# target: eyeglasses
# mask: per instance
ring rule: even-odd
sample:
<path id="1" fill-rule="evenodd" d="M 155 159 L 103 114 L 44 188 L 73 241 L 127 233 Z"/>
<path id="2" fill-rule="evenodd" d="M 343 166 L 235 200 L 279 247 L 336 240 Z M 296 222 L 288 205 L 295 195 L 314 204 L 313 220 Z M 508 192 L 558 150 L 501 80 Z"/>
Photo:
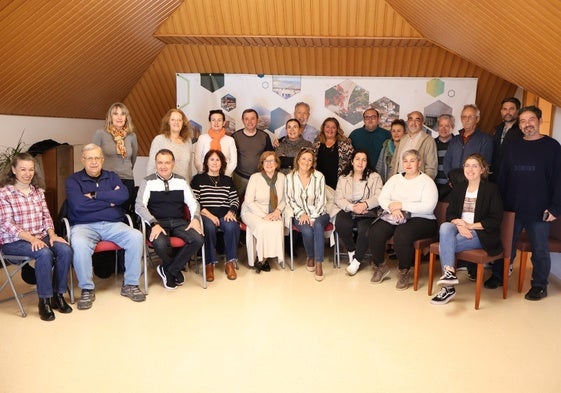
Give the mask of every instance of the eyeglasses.
<path id="1" fill-rule="evenodd" d="M 371 120 L 376 119 L 379 117 L 376 115 L 367 115 L 369 116 L 364 116 L 362 117 L 366 120 Z"/>
<path id="2" fill-rule="evenodd" d="M 421 123 L 422 121 L 422 119 L 420 118 L 414 118 L 410 117 L 406 120 L 413 122 Z"/>
<path id="3" fill-rule="evenodd" d="M 276 160 L 274 159 L 267 159 L 269 160 L 264 160 L 263 163 L 270 164 L 276 163 Z"/>
<path id="4" fill-rule="evenodd" d="M 96 156 L 94 157 L 83 157 L 84 160 L 88 162 L 95 162 L 102 161 L 103 159 L 103 157 Z"/>

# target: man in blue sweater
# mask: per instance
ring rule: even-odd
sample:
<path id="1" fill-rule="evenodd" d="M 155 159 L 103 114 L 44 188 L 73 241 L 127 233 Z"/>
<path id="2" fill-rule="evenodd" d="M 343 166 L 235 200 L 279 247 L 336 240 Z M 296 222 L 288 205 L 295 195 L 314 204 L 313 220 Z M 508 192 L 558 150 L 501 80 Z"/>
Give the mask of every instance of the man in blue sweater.
<path id="1" fill-rule="evenodd" d="M 81 293 L 77 308 L 82 310 L 91 308 L 92 304 L 95 299 L 95 289 L 93 280 L 92 255 L 97 243 L 102 240 L 112 241 L 125 250 L 125 267 L 124 280 L 121 290 L 121 295 L 127 297 L 136 302 L 145 301 L 145 295 L 139 288 L 138 284 L 141 271 L 141 259 L 143 247 L 143 241 L 141 232 L 124 223 L 125 216 L 121 206 L 129 197 L 128 191 L 116 173 L 102 169 L 104 158 L 101 148 L 91 142 L 82 148 L 82 162 L 84 169 L 71 175 L 66 181 L 66 191 L 68 206 L 68 217 L 71 226 L 70 235 L 70 242 L 74 252 L 73 263 Z"/>
<path id="2" fill-rule="evenodd" d="M 364 123 L 363 127 L 358 128 L 352 131 L 349 137 L 355 150 L 361 149 L 366 150 L 367 154 L 368 154 L 371 170 L 374 170 L 385 140 L 390 139 L 391 135 L 389 131 L 378 126 L 380 119 L 379 111 L 374 108 L 369 108 L 364 111 L 363 116 Z"/>
<path id="3" fill-rule="evenodd" d="M 532 261 L 533 267 L 531 288 L 524 298 L 531 300 L 539 300 L 547 296 L 547 287 L 551 264 L 548 242 L 550 223 L 561 215 L 561 182 L 558 177 L 561 172 L 561 145 L 555 139 L 539 133 L 542 114 L 541 110 L 533 105 L 519 109 L 519 126 L 525 137 L 514 141 L 507 146 L 504 152 L 498 179 L 498 183 L 503 199 L 505 210 L 514 211 L 516 215 L 514 231 L 512 260 L 514 260 L 518 236 L 525 228 L 532 246 Z M 502 284 L 502 262 L 494 262 L 493 267 L 493 275 L 485 283 L 487 288 L 494 288 Z"/>

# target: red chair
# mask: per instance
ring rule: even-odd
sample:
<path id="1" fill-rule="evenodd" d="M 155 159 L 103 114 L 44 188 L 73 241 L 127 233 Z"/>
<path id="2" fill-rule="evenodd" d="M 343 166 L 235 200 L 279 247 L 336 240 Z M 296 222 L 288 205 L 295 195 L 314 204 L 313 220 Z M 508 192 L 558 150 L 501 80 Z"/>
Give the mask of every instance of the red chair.
<path id="1" fill-rule="evenodd" d="M 531 244 L 525 231 L 520 235 L 516 244 L 516 248 L 520 251 L 520 266 L 518 284 L 518 293 L 522 292 L 524 282 L 527 263 L 529 254 L 532 250 Z M 555 219 L 550 225 L 550 234 L 548 238 L 548 247 L 550 252 L 561 253 L 561 219 Z"/>
<path id="2" fill-rule="evenodd" d="M 515 213 L 504 211 L 501 227 L 501 242 L 503 247 L 503 251 L 500 255 L 490 256 L 482 249 L 475 249 L 463 251 L 456 254 L 456 261 L 459 260 L 476 263 L 477 267 L 475 305 L 475 310 L 479 309 L 480 298 L 483 281 L 484 265 L 501 258 L 503 259 L 503 299 L 507 298 L 508 289 L 509 269 L 512 251 L 512 240 L 514 228 L 514 223 Z M 435 260 L 435 256 L 439 254 L 439 243 L 435 242 L 430 245 L 428 294 L 432 296 L 432 290 Z"/>

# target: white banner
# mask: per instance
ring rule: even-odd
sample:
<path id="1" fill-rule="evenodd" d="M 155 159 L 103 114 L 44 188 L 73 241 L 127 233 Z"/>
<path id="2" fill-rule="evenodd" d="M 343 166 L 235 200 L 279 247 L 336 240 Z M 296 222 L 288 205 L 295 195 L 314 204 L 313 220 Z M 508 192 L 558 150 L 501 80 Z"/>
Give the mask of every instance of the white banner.
<path id="1" fill-rule="evenodd" d="M 230 133 L 243 127 L 241 116 L 243 110 L 250 108 L 255 109 L 259 115 L 259 128 L 277 132 L 293 114 L 295 104 L 299 102 L 307 102 L 311 108 L 309 123 L 318 130 L 326 117 L 337 117 L 347 136 L 353 130 L 362 126 L 362 114 L 365 109 L 372 106 L 379 110 L 382 118 L 379 125 L 388 129 L 392 120 L 399 118 L 406 120 L 407 113 L 417 110 L 425 114 L 425 125 L 434 130 L 436 129 L 436 118 L 443 113 L 452 114 L 456 119 L 456 132 L 461 127 L 460 116 L 463 105 L 475 103 L 477 84 L 477 78 L 386 78 L 362 77 L 283 76 L 234 74 L 177 74 L 177 107 L 184 111 L 194 128 L 200 132 L 207 132 L 209 127 L 208 112 L 213 109 L 223 109 L 227 119 L 226 130 Z"/>

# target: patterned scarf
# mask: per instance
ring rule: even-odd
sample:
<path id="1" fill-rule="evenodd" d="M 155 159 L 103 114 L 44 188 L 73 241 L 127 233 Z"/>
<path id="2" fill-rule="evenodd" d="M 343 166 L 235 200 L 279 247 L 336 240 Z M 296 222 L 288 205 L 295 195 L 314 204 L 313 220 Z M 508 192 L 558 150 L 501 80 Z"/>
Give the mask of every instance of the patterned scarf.
<path id="1" fill-rule="evenodd" d="M 216 150 L 221 151 L 221 148 L 220 141 L 223 136 L 225 136 L 225 129 L 223 128 L 219 131 L 215 131 L 211 129 L 209 129 L 208 133 L 211 138 L 211 142 L 210 147 L 211 150 Z"/>
<path id="2" fill-rule="evenodd" d="M 117 154 L 120 154 L 123 158 L 127 157 L 127 153 L 125 143 L 125 139 L 127 135 L 128 131 L 128 125 L 119 130 L 115 128 L 112 124 L 109 128 L 108 132 L 111 134 L 116 145 Z"/>
<path id="3" fill-rule="evenodd" d="M 275 171 L 274 177 L 270 178 L 269 178 L 264 171 L 261 171 L 262 175 L 265 180 L 265 181 L 269 187 L 270 194 L 269 201 L 269 213 L 272 213 L 277 207 L 278 203 L 278 199 L 276 187 L 277 175 L 278 172 Z"/>

